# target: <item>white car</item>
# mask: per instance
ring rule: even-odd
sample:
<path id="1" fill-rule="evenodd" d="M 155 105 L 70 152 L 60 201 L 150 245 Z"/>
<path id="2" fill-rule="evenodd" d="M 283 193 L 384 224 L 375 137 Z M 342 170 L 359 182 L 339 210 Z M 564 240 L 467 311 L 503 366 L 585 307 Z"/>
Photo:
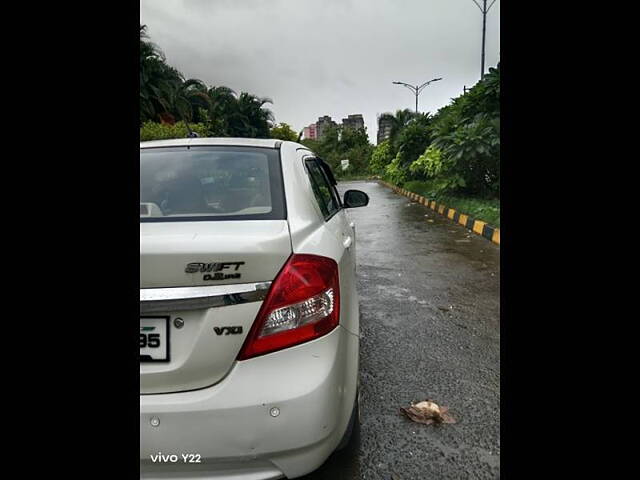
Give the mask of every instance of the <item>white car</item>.
<path id="1" fill-rule="evenodd" d="M 358 420 L 359 310 L 355 273 L 355 230 L 344 209 L 368 205 L 367 194 L 351 189 L 340 200 L 330 168 L 302 144 L 273 140 L 190 138 L 140 143 L 140 470 L 142 478 L 236 479 L 250 480 L 300 477 L 318 468 L 334 450 L 347 444 Z"/>

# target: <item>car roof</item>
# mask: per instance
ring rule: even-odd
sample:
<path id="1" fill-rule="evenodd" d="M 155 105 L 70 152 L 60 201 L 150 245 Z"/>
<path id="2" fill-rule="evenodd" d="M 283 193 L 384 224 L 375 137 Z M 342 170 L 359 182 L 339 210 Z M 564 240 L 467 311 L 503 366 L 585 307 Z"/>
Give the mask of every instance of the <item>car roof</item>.
<path id="1" fill-rule="evenodd" d="M 273 148 L 277 148 L 283 141 L 276 139 L 261 139 L 239 138 L 217 138 L 211 137 L 209 138 L 184 138 L 164 140 L 145 141 L 140 143 L 140 148 L 172 147 L 173 146 L 213 146 L 217 145 L 238 146 L 245 146 Z"/>

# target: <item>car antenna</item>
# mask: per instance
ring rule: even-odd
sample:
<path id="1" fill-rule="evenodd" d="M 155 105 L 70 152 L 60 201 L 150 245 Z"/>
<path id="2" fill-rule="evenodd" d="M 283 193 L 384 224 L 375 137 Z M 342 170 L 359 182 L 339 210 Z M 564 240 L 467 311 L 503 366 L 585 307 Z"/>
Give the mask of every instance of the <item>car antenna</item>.
<path id="1" fill-rule="evenodd" d="M 187 121 L 185 119 L 185 124 L 188 130 L 187 138 L 196 138 L 200 136 L 196 132 L 191 129 Z"/>

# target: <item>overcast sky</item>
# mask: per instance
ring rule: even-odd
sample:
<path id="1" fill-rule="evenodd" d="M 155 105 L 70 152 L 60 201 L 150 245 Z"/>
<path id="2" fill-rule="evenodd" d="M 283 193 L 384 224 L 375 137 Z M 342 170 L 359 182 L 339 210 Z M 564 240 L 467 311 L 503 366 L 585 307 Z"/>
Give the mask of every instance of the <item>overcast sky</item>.
<path id="1" fill-rule="evenodd" d="M 141 23 L 147 25 L 150 37 L 165 53 L 168 63 L 180 70 L 187 78 L 199 78 L 209 85 L 221 85 L 273 99 L 272 109 L 277 122 L 288 122 L 297 132 L 323 115 L 330 115 L 338 123 L 349 114 L 363 114 L 371 142 L 376 144 L 377 114 L 404 108 L 415 109 L 415 97 L 407 88 L 391 84 L 395 80 L 417 85 L 439 76 L 444 79 L 426 87 L 419 99 L 419 110 L 434 112 L 479 80 L 482 22 L 481 12 L 472 0 L 140 0 Z M 496 0 L 487 17 L 486 69 L 497 64 L 499 57 L 500 0 Z"/>

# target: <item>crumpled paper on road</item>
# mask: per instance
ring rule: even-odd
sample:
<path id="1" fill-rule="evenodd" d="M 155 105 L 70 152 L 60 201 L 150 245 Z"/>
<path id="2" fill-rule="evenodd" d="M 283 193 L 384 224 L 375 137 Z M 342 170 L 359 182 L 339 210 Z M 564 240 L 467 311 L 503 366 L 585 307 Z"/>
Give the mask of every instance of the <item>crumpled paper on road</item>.
<path id="1" fill-rule="evenodd" d="M 400 407 L 400 412 L 416 423 L 420 423 L 428 425 L 433 424 L 449 424 L 456 423 L 455 419 L 447 413 L 449 408 L 445 406 L 440 406 L 431 400 L 427 400 L 414 404 L 413 403 L 408 408 Z"/>

